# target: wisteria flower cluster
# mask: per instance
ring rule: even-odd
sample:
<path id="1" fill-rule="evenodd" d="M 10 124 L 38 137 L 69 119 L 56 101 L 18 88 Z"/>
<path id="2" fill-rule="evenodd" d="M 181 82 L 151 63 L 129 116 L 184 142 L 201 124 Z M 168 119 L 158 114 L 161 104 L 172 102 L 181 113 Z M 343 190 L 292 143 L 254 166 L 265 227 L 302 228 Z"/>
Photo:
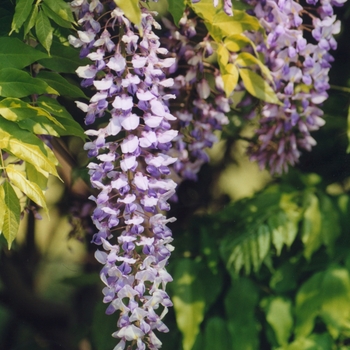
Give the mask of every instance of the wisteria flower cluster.
<path id="1" fill-rule="evenodd" d="M 268 167 L 272 173 L 280 174 L 287 171 L 289 165 L 295 165 L 298 161 L 301 149 L 310 150 L 316 143 L 310 132 L 316 130 L 325 123 L 322 117 L 323 113 L 319 106 L 326 100 L 329 87 L 328 74 L 333 58 L 328 51 L 337 47 L 334 37 L 340 30 L 340 24 L 333 12 L 333 7 L 342 5 L 345 1 L 339 0 L 306 0 L 310 7 L 302 7 L 298 2 L 291 0 L 278 1 L 274 0 L 252 1 L 247 1 L 254 7 L 250 12 L 259 19 L 267 34 L 267 42 L 263 41 L 259 33 L 254 33 L 251 37 L 254 42 L 258 43 L 257 50 L 262 53 L 266 64 L 272 72 L 276 91 L 284 106 L 280 106 L 265 103 L 261 112 L 260 126 L 257 132 L 258 138 L 258 143 L 250 147 L 251 159 L 257 161 L 261 168 Z"/>
<path id="2" fill-rule="evenodd" d="M 107 1 L 103 4 L 98 1 L 77 0 L 71 3 L 83 28 L 76 37 L 69 36 L 70 45 L 81 48 L 81 57 L 89 57 L 93 64 L 78 68 L 77 75 L 83 79 L 82 85 L 96 90 L 88 105 L 78 101 L 77 106 L 86 113 L 85 124 L 92 125 L 98 117 L 105 121 L 105 125 L 97 130 L 91 129 L 85 133 L 94 139 L 84 145 L 88 155 L 94 159 L 88 165 L 91 183 L 99 194 L 89 197 L 97 204 L 92 217 L 98 232 L 94 234 L 92 241 L 104 249 L 96 251 L 96 259 L 104 265 L 100 275 L 105 287 L 103 291 L 105 303 L 109 303 L 106 314 L 119 313 L 118 330 L 112 335 L 120 340 L 115 349 L 124 349 L 128 344 L 140 349 L 159 349 L 161 344 L 154 331 L 168 332 L 162 319 L 172 304 L 165 290 L 166 283 L 173 280 L 166 270 L 167 261 L 173 248 L 171 231 L 166 225 L 175 218 L 166 218 L 162 211 L 169 210 L 168 199 L 175 194 L 176 183 L 168 177 L 170 173 L 169 166 L 177 160 L 167 154 L 178 131 L 172 129 L 170 122 L 176 119 L 169 111 L 168 101 L 176 96 L 164 91 L 173 85 L 173 79 L 165 77 L 165 71 L 175 64 L 175 58 L 165 56 L 169 51 L 162 47 L 153 29 L 159 27 L 152 12 L 142 5 L 141 26 L 133 25 L 118 6 L 112 1 Z"/>

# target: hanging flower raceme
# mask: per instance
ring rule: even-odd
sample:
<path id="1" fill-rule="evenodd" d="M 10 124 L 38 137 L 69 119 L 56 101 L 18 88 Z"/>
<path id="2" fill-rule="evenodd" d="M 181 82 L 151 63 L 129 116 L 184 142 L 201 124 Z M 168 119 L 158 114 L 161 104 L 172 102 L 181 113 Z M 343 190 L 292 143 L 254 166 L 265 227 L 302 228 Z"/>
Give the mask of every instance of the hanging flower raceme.
<path id="1" fill-rule="evenodd" d="M 174 64 L 175 59 L 166 57 L 167 50 L 161 47 L 158 36 L 154 33 L 153 28 L 159 28 L 153 13 L 140 3 L 142 14 L 140 27 L 134 26 L 113 1 L 105 1 L 102 5 L 99 1 L 76 0 L 71 3 L 83 28 L 76 37 L 69 37 L 70 44 L 81 49 L 81 57 L 88 57 L 94 63 L 77 69 L 77 74 L 83 79 L 82 85 L 96 90 L 88 105 L 78 101 L 77 106 L 86 113 L 85 124 L 90 125 L 100 118 L 103 126 L 98 129 L 91 129 L 86 132 L 93 140 L 84 144 L 90 158 L 95 158 L 88 165 L 91 184 L 97 191 L 96 196 L 89 197 L 97 204 L 92 217 L 98 232 L 93 235 L 93 242 L 100 246 L 95 255 L 97 260 L 104 265 L 100 275 L 105 285 L 103 301 L 109 304 L 106 314 L 119 313 L 118 330 L 112 335 L 120 340 L 115 350 L 131 345 L 137 349 L 158 349 L 162 345 L 153 331 L 168 332 L 162 319 L 172 304 L 165 290 L 166 284 L 172 279 L 165 269 L 172 249 L 172 232 L 166 225 L 176 219 L 164 217 L 163 210 L 169 210 L 168 199 L 175 193 L 176 183 L 167 177 L 170 173 L 169 166 L 177 160 L 167 154 L 178 132 L 172 129 L 170 122 L 176 119 L 169 111 L 168 101 L 176 96 L 164 92 L 173 85 L 173 80 L 166 78 L 165 71 Z"/>
<path id="2" fill-rule="evenodd" d="M 229 100 L 224 94 L 220 80 L 220 71 L 204 59 L 214 54 L 208 35 L 200 39 L 196 29 L 198 25 L 195 18 L 190 18 L 190 11 L 186 10 L 180 22 L 178 28 L 164 18 L 164 24 L 169 30 L 166 41 L 166 45 L 176 58 L 174 79 L 175 83 L 171 91 L 178 97 L 174 102 L 174 114 L 177 118 L 177 127 L 180 131 L 179 135 L 174 139 L 174 145 L 169 154 L 177 158 L 173 168 L 181 179 L 196 180 L 198 172 L 203 164 L 210 159 L 205 149 L 212 147 L 217 140 L 214 131 L 221 130 L 222 126 L 228 124 L 228 119 L 225 114 L 230 110 Z M 215 88 L 211 88 L 208 81 L 209 75 L 214 75 L 218 83 Z M 195 36 L 199 44 L 194 45 L 192 40 Z"/>
<path id="3" fill-rule="evenodd" d="M 267 34 L 267 46 L 259 33 L 250 34 L 253 42 L 258 43 L 257 50 L 265 57 L 265 63 L 271 70 L 278 96 L 284 105 L 280 106 L 265 103 L 261 111 L 260 127 L 257 131 L 258 142 L 250 148 L 251 159 L 258 161 L 261 168 L 268 166 L 271 172 L 280 174 L 298 161 L 301 149 L 310 150 L 316 143 L 310 133 L 325 124 L 322 118 L 323 113 L 319 106 L 326 100 L 329 87 L 328 74 L 333 58 L 329 53 L 330 49 L 336 49 L 336 44 L 333 35 L 340 32 L 340 23 L 333 14 L 333 6 L 341 6 L 344 1 L 334 1 L 322 0 L 319 7 L 317 0 L 310 0 L 306 2 L 317 7 L 303 8 L 299 3 L 292 0 L 279 1 L 273 0 L 248 2 L 253 6 L 252 14 L 259 19 Z"/>

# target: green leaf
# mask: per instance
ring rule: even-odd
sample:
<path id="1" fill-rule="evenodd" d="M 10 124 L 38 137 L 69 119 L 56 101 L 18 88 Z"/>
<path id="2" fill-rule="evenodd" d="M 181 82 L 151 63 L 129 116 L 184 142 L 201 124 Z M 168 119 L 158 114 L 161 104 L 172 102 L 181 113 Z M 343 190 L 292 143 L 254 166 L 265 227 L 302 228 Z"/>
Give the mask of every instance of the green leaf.
<path id="1" fill-rule="evenodd" d="M 251 45 L 255 51 L 255 44 L 247 37 L 243 34 L 233 34 L 231 35 L 230 35 L 224 39 L 224 44 L 227 49 L 232 52 L 237 52 L 248 45 Z"/>
<path id="2" fill-rule="evenodd" d="M 5 181 L 2 185 L 4 193 L 4 203 L 5 205 L 3 209 L 4 211 L 4 224 L 3 222 L 2 232 L 7 241 L 8 245 L 8 249 L 10 249 L 13 241 L 16 237 L 18 231 L 20 219 L 20 214 L 21 210 L 19 200 L 13 188 L 9 182 Z"/>
<path id="3" fill-rule="evenodd" d="M 242 79 L 245 87 L 250 94 L 260 99 L 269 103 L 277 104 L 281 105 L 281 103 L 278 99 L 275 93 L 268 83 L 261 77 L 259 75 L 248 69 L 240 69 L 239 72 Z"/>
<path id="4" fill-rule="evenodd" d="M 319 201 L 316 195 L 309 191 L 305 193 L 303 205 L 305 209 L 303 220 L 301 238 L 305 247 L 303 255 L 309 260 L 312 254 L 312 253 L 318 249 L 322 243 L 321 238 L 321 229 L 322 219 L 320 210 L 319 205 Z"/>
<path id="5" fill-rule="evenodd" d="M 40 187 L 34 182 L 29 181 L 26 177 L 24 172 L 18 171 L 13 164 L 9 164 L 5 169 L 6 172 L 10 180 L 12 185 L 16 186 L 19 189 L 29 198 L 38 205 L 40 206 L 48 213 L 46 202 L 44 195 Z"/>
<path id="6" fill-rule="evenodd" d="M 52 43 L 53 35 L 53 30 L 50 21 L 44 11 L 39 11 L 36 21 L 35 26 L 36 35 L 38 39 L 41 44 L 46 50 L 49 54 L 50 52 L 50 48 Z"/>
<path id="7" fill-rule="evenodd" d="M 178 24 L 184 13 L 185 7 L 186 9 L 185 1 L 183 0 L 168 0 L 169 8 L 169 12 L 172 16 L 175 24 L 178 25 Z"/>
<path id="8" fill-rule="evenodd" d="M 34 0 L 17 0 L 16 2 L 15 13 L 12 22 L 10 36 L 13 31 L 14 31 L 18 33 L 21 27 L 27 18 L 29 16 L 32 9 L 32 5 Z"/>
<path id="9" fill-rule="evenodd" d="M 4 221 L 5 215 L 5 211 L 4 209 L 6 205 L 5 200 L 5 196 L 4 187 L 2 186 L 0 186 L 0 208 L 2 208 L 2 210 L 0 210 L 0 235 L 3 230 Z"/>
<path id="10" fill-rule="evenodd" d="M 36 3 L 27 19 L 24 24 L 24 37 L 26 37 L 30 30 L 34 27 L 36 22 L 39 9 L 38 3 Z"/>
<path id="11" fill-rule="evenodd" d="M 26 163 L 25 167 L 26 169 L 26 175 L 29 181 L 34 182 L 39 186 L 41 190 L 46 190 L 47 188 L 48 181 L 48 177 L 38 171 L 37 170 L 31 163 L 27 162 Z"/>
<path id="12" fill-rule="evenodd" d="M 60 123 L 44 109 L 38 107 L 34 107 L 27 103 L 19 99 L 10 98 L 6 98 L 0 101 L 0 115 L 9 121 L 13 121 L 17 122 L 20 127 L 38 135 L 48 135 L 59 136 L 58 132 L 55 129 L 55 127 L 63 128 L 63 125 Z"/>
<path id="13" fill-rule="evenodd" d="M 48 57 L 46 54 L 40 51 L 35 49 L 16 38 L 8 37 L 0 37 L 0 69 L 7 68 L 16 68 L 20 69 L 25 67 L 40 59 Z"/>
<path id="14" fill-rule="evenodd" d="M 224 69 L 227 64 L 229 60 L 229 56 L 230 54 L 228 50 L 225 45 L 221 44 L 218 45 L 217 53 L 218 59 L 218 63 L 220 67 L 220 69 Z"/>
<path id="15" fill-rule="evenodd" d="M 139 6 L 139 0 L 127 0 L 129 1 L 121 0 L 114 0 L 115 4 L 122 10 L 127 18 L 133 23 L 138 26 L 139 26 L 139 30 L 141 30 L 140 23 L 141 25 L 141 10 Z"/>
<path id="16" fill-rule="evenodd" d="M 27 131 L 22 129 L 14 123 L 4 119 L 1 123 L 0 128 L 0 148 L 4 149 L 19 158 L 34 165 L 39 172 L 52 174 L 58 177 L 56 166 L 58 162 L 55 156 L 48 146 L 45 145 L 38 137 Z"/>
<path id="17" fill-rule="evenodd" d="M 173 293 L 172 300 L 173 300 L 177 324 L 179 329 L 183 335 L 183 350 L 191 350 L 195 342 L 197 335 L 199 332 L 199 327 L 204 317 L 205 303 L 202 286 L 198 277 L 198 264 L 189 259 L 182 259 L 176 262 L 174 275 L 173 273 L 174 280 L 171 286 Z"/>
<path id="18" fill-rule="evenodd" d="M 262 304 L 265 310 L 266 316 L 267 321 L 275 332 L 276 339 L 279 345 L 286 345 L 290 337 L 293 326 L 292 305 L 291 300 L 280 297 L 273 297 L 268 300 L 263 300 Z"/>
<path id="19" fill-rule="evenodd" d="M 70 83 L 64 78 L 60 75 L 56 73 L 41 70 L 38 74 L 37 78 L 41 79 L 54 89 L 62 96 L 67 96 L 74 99 L 74 98 L 78 98 L 82 97 L 87 99 L 87 97 L 80 88 Z"/>
<path id="20" fill-rule="evenodd" d="M 273 79 L 270 70 L 257 58 L 251 54 L 247 52 L 241 52 L 237 57 L 235 61 L 236 66 L 237 65 L 241 67 L 238 68 L 246 67 L 250 67 L 256 65 L 260 68 L 262 73 L 271 81 L 273 81 Z"/>
<path id="21" fill-rule="evenodd" d="M 227 322 L 222 319 L 223 318 L 217 317 L 211 317 L 207 322 L 204 333 L 204 350 L 212 350 L 217 349 L 224 350 L 228 350 L 232 349 L 231 344 L 230 335 L 227 328 Z"/>
<path id="22" fill-rule="evenodd" d="M 299 290 L 296 297 L 296 327 L 295 332 L 298 337 L 305 337 L 309 335 L 314 328 L 315 318 L 320 315 L 327 327 L 329 332 L 334 339 L 337 339 L 340 333 L 345 330 L 350 331 L 350 278 L 348 270 L 342 267 L 333 266 L 324 271 L 316 273 L 303 284 Z"/>
<path id="23" fill-rule="evenodd" d="M 334 343 L 332 339 L 328 333 L 325 333 L 321 334 L 313 334 L 310 336 L 306 338 L 299 338 L 294 341 L 286 346 L 276 349 L 277 350 L 329 350 L 333 348 Z M 347 350 L 347 348 L 337 348 L 340 350 Z"/>
<path id="24" fill-rule="evenodd" d="M 92 62 L 88 59 L 83 59 L 82 61 L 79 57 L 79 51 L 71 46 L 66 46 L 59 42 L 54 40 L 51 47 L 50 54 L 49 58 L 40 59 L 39 62 L 42 65 L 47 68 L 60 73 L 75 73 L 75 70 L 81 65 L 86 65 Z"/>
<path id="25" fill-rule="evenodd" d="M 47 93 L 58 94 L 58 92 L 49 87 L 47 83 L 39 79 L 31 77 L 29 74 L 21 70 L 13 68 L 5 68 L 0 71 L 0 96 L 7 97 L 21 98 L 33 94 L 40 94 Z"/>
<path id="26" fill-rule="evenodd" d="M 45 12 L 45 14 L 51 18 L 59 25 L 66 28 L 70 28 L 72 27 L 71 23 L 74 22 L 74 19 L 72 11 L 69 5 L 69 4 L 64 1 L 60 0 L 43 0 L 43 2 L 42 7 Z"/>
<path id="27" fill-rule="evenodd" d="M 258 323 L 255 317 L 255 310 L 258 300 L 258 294 L 257 289 L 253 283 L 248 279 L 244 278 L 240 278 L 239 280 L 234 281 L 224 300 L 228 321 L 228 326 L 232 341 L 230 349 L 249 350 L 259 350 Z"/>
<path id="28" fill-rule="evenodd" d="M 64 129 L 56 128 L 61 136 L 69 135 L 73 135 L 79 137 L 84 140 L 87 139 L 83 129 L 80 124 L 76 122 L 70 114 L 57 100 L 44 96 L 40 96 L 37 101 L 38 106 L 46 111 L 56 117 L 59 122 L 64 126 Z"/>

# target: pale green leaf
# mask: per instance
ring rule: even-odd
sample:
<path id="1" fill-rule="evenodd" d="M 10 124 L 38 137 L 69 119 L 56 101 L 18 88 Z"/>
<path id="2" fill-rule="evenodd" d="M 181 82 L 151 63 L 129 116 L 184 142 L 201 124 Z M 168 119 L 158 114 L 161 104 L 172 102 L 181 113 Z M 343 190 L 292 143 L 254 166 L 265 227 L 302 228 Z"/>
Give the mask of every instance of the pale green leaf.
<path id="1" fill-rule="evenodd" d="M 50 48 L 52 43 L 53 35 L 53 29 L 51 25 L 50 21 L 44 11 L 39 11 L 39 12 L 36 19 L 35 27 L 36 35 L 38 39 L 41 44 L 46 50 L 49 54 L 50 52 Z"/>
<path id="2" fill-rule="evenodd" d="M 27 162 L 26 163 L 25 165 L 26 175 L 29 181 L 34 182 L 39 186 L 41 190 L 46 190 L 47 188 L 48 180 L 48 176 L 46 176 L 37 170 L 31 163 Z"/>
<path id="3" fill-rule="evenodd" d="M 20 69 L 25 67 L 31 64 L 40 59 L 48 57 L 47 55 L 39 50 L 35 49 L 16 38 L 8 37 L 0 37 L 0 69 L 7 68 L 16 68 Z"/>
<path id="4" fill-rule="evenodd" d="M 17 0 L 16 2 L 15 13 L 12 21 L 10 34 L 14 31 L 18 33 L 24 22 L 25 22 L 31 11 L 33 2 L 35 0 Z"/>
<path id="5" fill-rule="evenodd" d="M 36 3 L 27 19 L 24 24 L 24 37 L 26 37 L 29 32 L 35 25 L 39 9 L 38 3 Z"/>
<path id="6" fill-rule="evenodd" d="M 173 292 L 172 301 L 173 299 L 177 325 L 183 336 L 183 350 L 191 350 L 195 342 L 197 335 L 199 332 L 199 327 L 204 317 L 205 302 L 203 294 L 203 289 L 198 278 L 198 266 L 192 259 L 182 259 L 175 264 L 174 280 L 171 287 Z"/>
<path id="7" fill-rule="evenodd" d="M 229 60 L 229 56 L 230 54 L 228 50 L 225 45 L 221 44 L 219 44 L 217 50 L 217 58 L 220 69 L 224 69 L 227 64 Z"/>
<path id="8" fill-rule="evenodd" d="M 250 94 L 260 99 L 269 103 L 277 104 L 281 104 L 281 103 L 273 90 L 269 84 L 260 76 L 252 71 L 248 69 L 239 69 L 239 74 L 243 81 L 245 87 Z"/>
<path id="9" fill-rule="evenodd" d="M 264 307 L 267 321 L 275 332 L 276 339 L 279 345 L 283 345 L 287 344 L 292 330 L 294 321 L 292 314 L 292 304 L 290 300 L 277 296 L 279 297 L 273 297 L 268 300 L 262 302 L 266 304 Z"/>
<path id="10" fill-rule="evenodd" d="M 79 51 L 71 46 L 66 46 L 61 43 L 57 41 L 53 40 L 53 42 L 50 51 L 50 57 L 38 60 L 38 62 L 45 67 L 54 71 L 61 73 L 75 73 L 75 70 L 81 65 L 86 65 L 92 62 L 88 59 L 83 59 L 82 61 L 79 57 Z"/>
<path id="11" fill-rule="evenodd" d="M 193 2 L 188 0 L 189 4 L 196 14 L 209 23 L 212 23 L 213 21 L 214 16 L 217 11 L 217 10 L 213 5 L 213 1 L 211 0 L 202 0 L 200 1 L 195 3 L 191 3 Z"/>
<path id="12" fill-rule="evenodd" d="M 57 100 L 44 96 L 40 96 L 37 101 L 38 106 L 46 111 L 52 115 L 55 116 L 58 121 L 63 125 L 64 129 L 56 128 L 61 136 L 68 135 L 74 135 L 79 137 L 84 140 L 87 139 L 83 129 L 80 124 L 76 122 L 70 114 Z"/>
<path id="13" fill-rule="evenodd" d="M 320 210 L 318 197 L 314 193 L 310 192 L 306 192 L 304 197 L 304 201 L 303 205 L 305 209 L 302 226 L 301 239 L 304 244 L 305 248 L 303 253 L 306 258 L 310 260 L 312 253 L 318 249 L 322 243 L 321 238 L 321 231 L 322 219 Z"/>
<path id="14" fill-rule="evenodd" d="M 0 208 L 3 208 L 0 211 L 0 234 L 2 233 L 3 229 L 5 215 L 5 211 L 4 209 L 6 205 L 5 200 L 5 196 L 4 187 L 2 186 L 0 186 Z"/>
<path id="15" fill-rule="evenodd" d="M 43 8 L 46 14 L 47 15 L 51 18 L 58 24 L 63 27 L 67 28 L 71 28 L 71 23 L 74 22 L 74 19 L 72 11 L 68 3 L 62 0 L 43 0 L 42 8 Z"/>
<path id="16" fill-rule="evenodd" d="M 247 37 L 243 34 L 234 34 L 227 36 L 224 40 L 224 44 L 227 49 L 232 52 L 237 52 L 248 45 L 251 45 L 254 49 L 255 51 L 255 45 L 253 41 L 252 41 Z"/>
<path id="17" fill-rule="evenodd" d="M 13 188 L 9 182 L 5 181 L 2 185 L 4 192 L 4 201 L 5 205 L 3 209 L 4 211 L 4 221 L 2 229 L 2 232 L 7 241 L 8 245 L 8 249 L 10 249 L 13 241 L 16 237 L 18 231 L 20 220 L 20 214 L 21 210 L 19 200 Z"/>
<path id="18" fill-rule="evenodd" d="M 46 173 L 45 172 L 58 176 L 56 168 L 58 162 L 55 156 L 48 146 L 45 145 L 38 137 L 27 131 L 22 129 L 14 123 L 4 119 L 0 126 L 0 148 L 4 149 L 19 158 L 34 165 L 38 171 Z"/>
<path id="19" fill-rule="evenodd" d="M 239 54 L 238 55 L 235 61 L 235 64 L 239 66 L 239 68 L 246 67 L 251 67 L 255 65 L 259 66 L 260 69 L 263 74 L 264 75 L 271 81 L 273 81 L 273 79 L 270 71 L 258 58 L 247 52 L 243 52 Z"/>
<path id="20" fill-rule="evenodd" d="M 29 181 L 26 177 L 25 173 L 17 170 L 14 164 L 10 164 L 4 168 L 10 180 L 11 184 L 15 186 L 19 189 L 29 198 L 34 202 L 41 207 L 48 213 L 46 202 L 44 195 L 40 187 L 34 182 Z"/>
<path id="21" fill-rule="evenodd" d="M 169 12 L 172 16 L 175 24 L 178 25 L 178 24 L 184 13 L 186 5 L 184 0 L 168 0 L 169 8 Z"/>
<path id="22" fill-rule="evenodd" d="M 21 98 L 33 94 L 40 94 L 47 93 L 58 94 L 58 92 L 51 88 L 49 86 L 47 83 L 39 79 L 31 77 L 29 74 L 21 70 L 13 68 L 5 68 L 0 71 L 0 96 L 7 97 Z"/>
<path id="23" fill-rule="evenodd" d="M 54 89 L 62 96 L 67 96 L 74 99 L 75 98 L 86 98 L 87 100 L 87 97 L 80 88 L 70 83 L 64 78 L 60 75 L 56 73 L 42 70 L 38 73 L 37 78 L 41 79 Z"/>
<path id="24" fill-rule="evenodd" d="M 229 97 L 238 84 L 239 72 L 235 65 L 230 63 L 229 63 L 222 69 L 221 70 L 222 78 L 224 85 L 224 90 L 227 97 Z"/>
<path id="25" fill-rule="evenodd" d="M 141 22 L 141 10 L 139 6 L 139 0 L 127 0 L 129 1 L 121 0 L 114 0 L 114 1 L 118 7 L 122 10 L 127 18 L 133 23 L 138 26 L 140 26 Z M 141 27 L 138 29 L 141 30 Z"/>

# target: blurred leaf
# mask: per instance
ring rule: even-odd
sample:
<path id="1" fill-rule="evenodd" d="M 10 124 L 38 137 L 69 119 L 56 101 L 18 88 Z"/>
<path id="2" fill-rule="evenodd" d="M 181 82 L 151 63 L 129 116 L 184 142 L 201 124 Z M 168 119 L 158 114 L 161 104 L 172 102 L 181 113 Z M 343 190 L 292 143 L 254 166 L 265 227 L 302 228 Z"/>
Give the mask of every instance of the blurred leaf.
<path id="1" fill-rule="evenodd" d="M 287 344 L 292 332 L 293 325 L 292 308 L 292 304 L 290 300 L 280 297 L 272 297 L 267 300 L 263 300 L 264 307 L 266 315 L 266 319 L 269 324 L 272 328 L 274 330 L 276 339 L 279 345 L 283 345 Z"/>
<path id="2" fill-rule="evenodd" d="M 26 163 L 26 173 L 28 180 L 36 183 L 42 190 L 46 190 L 47 188 L 48 181 L 48 177 L 39 172 L 31 163 L 27 162 Z"/>
<path id="3" fill-rule="evenodd" d="M 5 208 L 6 205 L 5 200 L 5 194 L 4 187 L 2 186 L 0 186 L 0 208 Z M 5 210 L 3 209 L 1 210 L 0 211 L 0 233 L 1 233 L 3 228 L 5 215 Z"/>
<path id="4" fill-rule="evenodd" d="M 239 74 L 238 70 L 235 65 L 228 63 L 221 72 L 224 85 L 224 90 L 227 97 L 231 95 L 233 91 L 236 87 L 238 83 Z"/>
<path id="5" fill-rule="evenodd" d="M 345 329 L 350 330 L 350 279 L 348 270 L 340 267 L 330 267 L 325 271 L 319 272 L 315 274 L 304 283 L 299 290 L 296 297 L 296 328 L 295 332 L 298 337 L 304 337 L 309 335 L 313 329 L 316 316 L 320 316 L 325 323 L 332 337 L 336 339 L 339 335 L 341 331 Z"/>
<path id="6" fill-rule="evenodd" d="M 199 327 L 204 317 L 205 301 L 203 293 L 203 286 L 198 278 L 199 274 L 199 268 L 198 264 L 190 259 L 183 258 L 176 262 L 175 271 L 173 276 L 174 280 L 171 286 L 173 293 L 172 299 L 174 304 L 177 325 L 183 335 L 183 350 L 191 350 L 195 342 L 197 335 L 199 332 Z"/>
<path id="7" fill-rule="evenodd" d="M 32 77 L 27 73 L 21 70 L 13 68 L 5 68 L 0 71 L 0 96 L 7 97 L 21 98 L 33 94 L 40 94 L 47 93 L 58 94 L 56 91 L 49 87 L 49 85 L 43 81 Z"/>
<path id="8" fill-rule="evenodd" d="M 249 279 L 241 278 L 234 281 L 225 298 L 225 306 L 227 314 L 228 326 L 232 340 L 231 349 L 248 350 L 255 350 L 259 349 L 258 323 L 255 317 L 255 310 L 258 300 L 258 293 L 254 284 Z"/>
<path id="9" fill-rule="evenodd" d="M 20 69 L 25 67 L 31 64 L 40 59 L 48 57 L 45 53 L 35 49 L 16 38 L 8 37 L 0 37 L 0 69 L 7 68 L 16 68 Z"/>
<path id="10" fill-rule="evenodd" d="M 32 7 L 33 1 L 35 0 L 17 0 L 16 2 L 15 13 L 12 22 L 10 36 L 13 31 L 14 31 L 18 33 L 21 27 L 27 18 L 30 14 Z"/>
<path id="11" fill-rule="evenodd" d="M 245 87 L 250 94 L 257 98 L 269 103 L 282 105 L 281 103 L 276 95 L 274 91 L 266 81 L 260 76 L 252 71 L 248 69 L 239 69 L 239 74 L 243 81 Z"/>
<path id="12" fill-rule="evenodd" d="M 76 98 L 82 97 L 83 98 L 87 98 L 87 97 L 80 88 L 74 85 L 69 83 L 67 80 L 57 73 L 42 70 L 38 73 L 37 78 L 41 79 L 54 89 L 62 96 L 67 96 L 73 99 Z"/>
<path id="13" fill-rule="evenodd" d="M 275 350 L 329 350 L 333 349 L 332 344 L 333 346 L 333 342 L 331 337 L 326 333 L 322 334 L 314 334 L 307 338 L 299 338 L 294 341 L 291 344 L 283 346 Z"/>
<path id="14" fill-rule="evenodd" d="M 269 287 L 279 294 L 294 290 L 297 286 L 297 282 L 298 272 L 295 265 L 289 261 L 285 261 L 278 269 L 276 269 L 271 277 Z"/>
<path id="15" fill-rule="evenodd" d="M 224 45 L 229 51 L 233 52 L 237 52 L 248 45 L 251 45 L 255 51 L 255 44 L 247 37 L 243 34 L 234 34 L 227 36 L 224 40 Z"/>
<path id="16" fill-rule="evenodd" d="M 71 277 L 66 277 L 61 281 L 62 283 L 76 287 L 82 287 L 87 286 L 96 285 L 96 281 L 100 280 L 99 279 L 99 274 L 97 273 L 85 273 L 80 275 Z M 116 329 L 112 330 L 115 331 L 115 330 Z"/>
<path id="17" fill-rule="evenodd" d="M 123 0 L 114 0 L 115 4 L 123 11 L 125 15 L 130 21 L 138 26 L 139 26 L 139 30 L 141 30 L 141 25 L 140 27 L 141 21 L 141 10 L 139 6 L 139 0 L 131 0 L 127 1 Z"/>
<path id="18" fill-rule="evenodd" d="M 228 350 L 232 349 L 230 337 L 227 327 L 227 322 L 219 317 L 213 317 L 208 320 L 204 332 L 204 350 L 214 350 L 212 349 Z"/>
<path id="19" fill-rule="evenodd" d="M 18 231 L 20 219 L 20 212 L 21 210 L 19 200 L 12 186 L 8 181 L 4 181 L 2 185 L 4 192 L 4 201 L 5 205 L 3 209 L 4 211 L 4 221 L 2 229 L 2 233 L 6 239 L 8 244 L 8 249 L 10 249 L 13 241 L 16 237 Z"/>
<path id="20" fill-rule="evenodd" d="M 178 24 L 184 13 L 185 7 L 186 7 L 185 2 L 184 0 L 168 0 L 169 8 L 169 13 L 172 15 L 175 25 L 179 26 L 178 25 Z"/>
<path id="21" fill-rule="evenodd" d="M 35 29 L 37 38 L 41 44 L 46 50 L 49 54 L 53 38 L 53 29 L 51 25 L 50 21 L 45 13 L 42 10 L 38 13 L 35 24 Z"/>
<path id="22" fill-rule="evenodd" d="M 9 164 L 5 169 L 11 183 L 19 189 L 29 198 L 34 202 L 45 210 L 48 215 L 48 210 L 45 198 L 43 193 L 40 187 L 34 182 L 29 181 L 26 177 L 25 173 L 17 170 L 13 164 Z"/>

